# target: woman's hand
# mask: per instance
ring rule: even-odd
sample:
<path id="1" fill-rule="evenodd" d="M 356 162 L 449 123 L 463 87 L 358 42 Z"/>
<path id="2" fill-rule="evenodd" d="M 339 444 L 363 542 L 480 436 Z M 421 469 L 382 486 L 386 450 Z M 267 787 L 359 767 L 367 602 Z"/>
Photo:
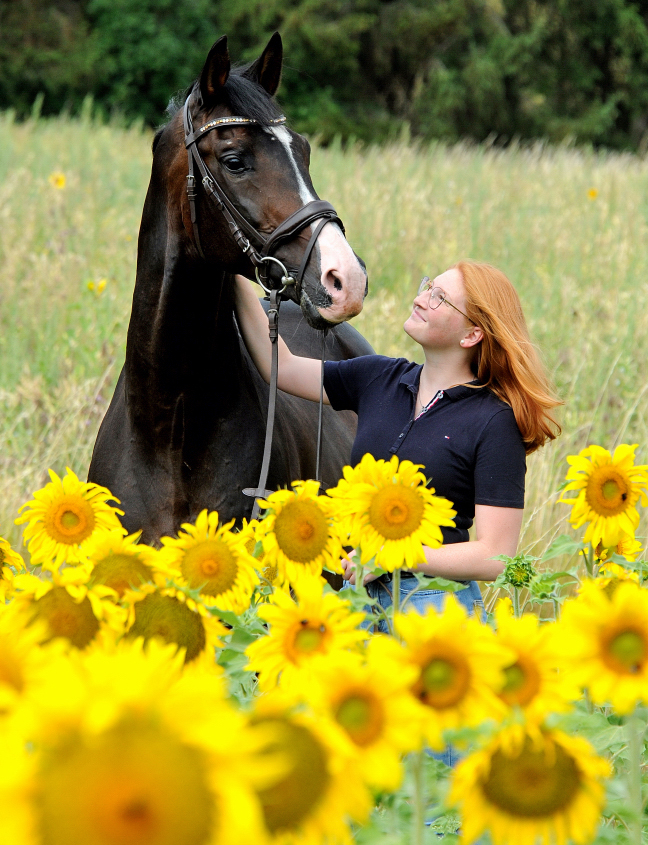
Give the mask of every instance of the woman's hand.
<path id="1" fill-rule="evenodd" d="M 343 578 L 352 585 L 355 585 L 356 581 L 356 565 L 351 558 L 355 555 L 356 550 L 354 549 L 345 556 L 341 561 L 343 569 Z M 365 585 L 376 579 L 378 576 L 372 573 L 365 573 L 363 583 Z"/>

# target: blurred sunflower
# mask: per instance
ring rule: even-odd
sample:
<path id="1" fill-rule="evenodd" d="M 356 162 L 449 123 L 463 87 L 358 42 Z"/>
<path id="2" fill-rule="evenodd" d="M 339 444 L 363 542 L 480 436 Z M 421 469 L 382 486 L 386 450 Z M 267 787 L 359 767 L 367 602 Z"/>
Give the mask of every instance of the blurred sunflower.
<path id="1" fill-rule="evenodd" d="M 404 647 L 403 663 L 416 667 L 417 675 L 411 687 L 413 694 L 428 711 L 423 721 L 427 740 L 434 749 L 442 749 L 444 745 L 442 734 L 445 729 L 477 725 L 491 717 L 502 717 L 506 707 L 493 690 L 502 688 L 504 668 L 515 659 L 514 651 L 498 642 L 492 630 L 473 617 L 469 618 L 465 609 L 452 595 L 448 595 L 442 613 L 430 608 L 425 616 L 412 612 L 396 617 L 395 628 L 402 638 Z"/>
<path id="2" fill-rule="evenodd" d="M 13 550 L 8 542 L 4 538 L 0 537 L 0 602 L 7 601 L 13 595 L 14 587 L 14 577 L 16 573 L 25 571 L 25 565 L 22 556 Z"/>
<path id="3" fill-rule="evenodd" d="M 328 495 L 334 500 L 337 514 L 349 535 L 349 544 L 361 548 L 361 558 L 363 565 L 375 557 L 376 565 L 388 571 L 401 567 L 414 568 L 425 561 L 423 546 L 437 547 L 443 544 L 440 526 L 454 526 L 452 503 L 441 497 L 435 496 L 433 488 L 427 488 L 425 476 L 419 471 L 420 467 L 407 460 L 400 463 L 395 455 L 388 463 L 366 454 L 356 468 L 344 467 L 344 477 L 337 487 L 329 490 Z"/>
<path id="4" fill-rule="evenodd" d="M 564 644 L 556 635 L 554 626 L 542 625 L 535 614 L 525 614 L 518 619 L 513 616 L 511 601 L 507 598 L 499 601 L 494 612 L 498 641 L 513 652 L 515 658 L 504 667 L 504 683 L 497 691 L 500 698 L 509 707 L 522 709 L 526 719 L 541 722 L 548 713 L 565 711 L 571 708 L 572 702 L 578 699 L 580 692 L 570 673 L 559 670 L 563 661 Z"/>
<path id="5" fill-rule="evenodd" d="M 343 554 L 341 540 L 331 517 L 331 504 L 329 498 L 318 495 L 320 485 L 316 480 L 292 482 L 292 490 L 279 490 L 260 502 L 267 512 L 257 526 L 256 537 L 263 547 L 263 562 L 270 575 L 276 567 L 278 575 L 273 580 L 294 582 L 304 570 L 319 576 L 323 569 L 342 573 L 340 561 Z"/>
<path id="6" fill-rule="evenodd" d="M 252 594 L 258 581 L 254 567 L 255 561 L 248 552 L 245 545 L 245 537 L 230 530 L 234 520 L 219 528 L 219 517 L 216 511 L 209 512 L 205 508 L 198 516 L 194 525 L 187 523 L 182 525 L 178 538 L 163 537 L 162 560 L 180 575 L 180 582 L 197 591 L 205 605 L 240 613 L 249 607 Z"/>
<path id="7" fill-rule="evenodd" d="M 606 592 L 610 598 L 621 583 L 630 581 L 638 585 L 642 584 L 638 573 L 627 569 L 621 565 L 610 561 L 605 561 L 601 566 L 598 576 L 593 583 L 600 589 Z"/>
<path id="8" fill-rule="evenodd" d="M 43 625 L 31 624 L 33 618 L 15 602 L 0 605 L 0 716 L 4 717 L 15 709 L 22 697 L 27 691 L 31 692 L 31 685 L 38 677 L 39 671 L 45 666 L 51 655 L 50 650 L 41 648 L 40 643 L 46 638 L 48 633 Z"/>
<path id="9" fill-rule="evenodd" d="M 395 661 L 391 650 L 383 648 L 386 638 L 376 634 L 369 641 L 365 655 L 339 650 L 328 655 L 313 666 L 312 681 L 308 688 L 308 702 L 316 712 L 323 711 L 343 733 L 350 743 L 357 764 L 364 780 L 371 787 L 389 791 L 397 790 L 402 779 L 401 755 L 419 747 L 420 731 L 416 728 L 421 716 L 421 710 L 411 693 L 410 688 L 418 674 L 416 667 Z"/>
<path id="10" fill-rule="evenodd" d="M 51 481 L 39 490 L 35 491 L 33 500 L 23 505 L 20 510 L 25 512 L 15 520 L 16 524 L 27 524 L 24 532 L 33 565 L 42 565 L 46 568 L 58 568 L 63 562 L 74 563 L 84 560 L 83 545 L 98 527 L 124 533 L 117 514 L 123 515 L 123 511 L 109 505 L 109 501 L 118 501 L 107 489 L 96 484 L 81 482 L 68 467 L 67 474 L 62 478 L 49 469 Z"/>
<path id="11" fill-rule="evenodd" d="M 267 736 L 265 748 L 259 756 L 271 760 L 277 756 L 285 762 L 280 776 L 257 793 L 261 804 L 269 845 L 320 845 L 324 842 L 350 843 L 349 818 L 361 823 L 368 815 L 371 805 L 368 793 L 359 777 L 347 744 L 340 740 L 340 735 L 321 713 L 316 717 L 303 708 L 295 709 L 294 700 L 279 690 L 256 699 L 250 725 Z"/>
<path id="12" fill-rule="evenodd" d="M 0 841 L 39 845 L 244 845 L 263 841 L 263 826 L 256 791 L 281 771 L 274 761 L 262 772 L 264 746 L 243 717 L 228 705 L 220 678 L 204 672 L 184 672 L 173 648 L 152 642 L 144 648 L 141 641 L 120 643 L 111 654 L 97 649 L 79 657 L 51 662 L 48 673 L 36 689 L 31 704 L 33 715 L 28 734 L 34 746 L 27 753 L 24 741 L 2 747 L 5 771 L 0 781 Z"/>
<path id="13" fill-rule="evenodd" d="M 83 649 L 91 643 L 103 626 L 123 634 L 127 612 L 116 604 L 114 591 L 101 585 L 90 586 L 90 570 L 82 565 L 52 572 L 52 581 L 46 581 L 32 574 L 19 574 L 14 580 L 16 592 L 13 600 L 29 615 L 32 621 L 45 623 L 48 634 L 44 642 L 54 638 L 63 638 L 78 649 Z"/>
<path id="14" fill-rule="evenodd" d="M 144 583 L 153 581 L 159 552 L 148 545 L 138 542 L 141 535 L 141 531 L 125 537 L 121 531 L 108 531 L 104 529 L 97 529 L 84 545 L 84 549 L 91 572 L 90 581 L 92 585 L 99 584 L 110 588 L 121 598 L 127 589 L 134 588 Z"/>
<path id="15" fill-rule="evenodd" d="M 610 704 L 620 714 L 630 713 L 639 702 L 648 703 L 648 592 L 633 581 L 622 581 L 610 594 L 595 582 L 583 582 L 578 597 L 565 602 L 559 628 L 575 681 L 587 688 L 595 704 Z"/>
<path id="16" fill-rule="evenodd" d="M 460 761 L 452 776 L 449 801 L 460 806 L 462 821 L 462 842 L 474 842 L 484 831 L 488 831 L 493 845 L 564 845 L 568 842 L 583 845 L 594 838 L 605 799 L 604 779 L 611 775 L 609 763 L 598 755 L 586 740 L 553 730 L 527 731 L 516 726 L 500 731 L 485 748 Z"/>
<path id="17" fill-rule="evenodd" d="M 248 670 L 259 673 L 259 685 L 262 690 L 272 689 L 279 681 L 280 675 L 282 684 L 305 683 L 305 674 L 309 671 L 314 660 L 339 650 L 356 648 L 366 635 L 358 626 L 364 618 L 364 614 L 351 612 L 349 603 L 340 599 L 334 592 L 323 593 L 324 579 L 305 570 L 296 580 L 293 588 L 296 600 L 289 594 L 280 590 L 275 591 L 268 604 L 261 605 L 258 610 L 259 616 L 270 624 L 269 635 L 261 637 L 247 647 L 246 652 L 249 659 Z"/>
<path id="18" fill-rule="evenodd" d="M 584 449 L 577 456 L 568 456 L 567 460 L 570 466 L 566 476 L 568 483 L 563 489 L 563 494 L 570 491 L 579 491 L 576 499 L 562 497 L 558 500 L 573 506 L 569 521 L 576 530 L 585 523 L 589 523 L 583 539 L 584 543 L 590 543 L 595 550 L 600 543 L 603 548 L 615 547 L 624 538 L 633 537 L 640 520 L 636 505 L 639 499 L 644 507 L 648 502 L 646 491 L 648 484 L 648 466 L 634 464 L 634 453 L 637 445 L 620 444 L 612 456 L 608 450 L 596 445 L 592 445 Z"/>
<path id="19" fill-rule="evenodd" d="M 161 586 L 145 583 L 135 590 L 127 590 L 122 599 L 128 610 L 128 637 L 133 638 L 141 637 L 146 641 L 152 638 L 158 638 L 185 650 L 185 661 L 188 663 L 200 657 L 209 665 L 214 661 L 214 649 L 223 645 L 219 638 L 228 632 L 219 620 L 212 615 L 199 596 L 192 597 L 190 590 L 176 586 Z"/>

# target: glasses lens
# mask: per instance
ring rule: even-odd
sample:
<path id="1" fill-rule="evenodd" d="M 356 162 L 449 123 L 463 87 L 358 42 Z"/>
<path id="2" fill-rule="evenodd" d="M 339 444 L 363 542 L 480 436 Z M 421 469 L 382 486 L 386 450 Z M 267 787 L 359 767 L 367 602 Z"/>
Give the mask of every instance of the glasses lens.
<path id="1" fill-rule="evenodd" d="M 443 291 L 439 288 L 434 288 L 430 294 L 429 302 L 429 306 L 432 310 L 436 310 L 445 299 L 445 295 Z"/>
<path id="2" fill-rule="evenodd" d="M 432 285 L 430 280 L 428 276 L 425 276 L 421 281 L 418 290 L 419 295 L 425 291 L 429 290 Z"/>

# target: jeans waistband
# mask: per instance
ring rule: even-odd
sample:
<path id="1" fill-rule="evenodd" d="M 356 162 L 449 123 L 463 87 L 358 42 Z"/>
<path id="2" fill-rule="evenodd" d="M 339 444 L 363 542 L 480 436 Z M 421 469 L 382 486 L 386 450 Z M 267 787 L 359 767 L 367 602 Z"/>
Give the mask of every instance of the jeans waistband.
<path id="1" fill-rule="evenodd" d="M 386 584 L 393 582 L 393 573 L 385 573 L 375 580 L 380 580 Z M 415 579 L 415 574 L 409 571 L 401 571 L 401 582 L 405 579 Z M 446 580 L 452 580 L 459 584 L 468 585 L 471 583 L 470 580 L 448 579 Z"/>

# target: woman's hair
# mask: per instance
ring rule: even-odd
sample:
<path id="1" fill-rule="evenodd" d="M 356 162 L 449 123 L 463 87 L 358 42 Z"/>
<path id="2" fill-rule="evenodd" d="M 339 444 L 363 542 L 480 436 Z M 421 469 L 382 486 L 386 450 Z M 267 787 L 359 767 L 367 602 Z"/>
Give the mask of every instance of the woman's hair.
<path id="1" fill-rule="evenodd" d="M 483 338 L 477 346 L 471 365 L 476 377 L 512 408 L 528 454 L 560 434 L 561 429 L 550 410 L 563 403 L 557 399 L 547 378 L 539 355 L 530 338 L 519 298 L 515 289 L 503 272 L 488 264 L 462 260 L 453 266 L 462 273 L 466 293 L 467 315 L 483 332 Z"/>

